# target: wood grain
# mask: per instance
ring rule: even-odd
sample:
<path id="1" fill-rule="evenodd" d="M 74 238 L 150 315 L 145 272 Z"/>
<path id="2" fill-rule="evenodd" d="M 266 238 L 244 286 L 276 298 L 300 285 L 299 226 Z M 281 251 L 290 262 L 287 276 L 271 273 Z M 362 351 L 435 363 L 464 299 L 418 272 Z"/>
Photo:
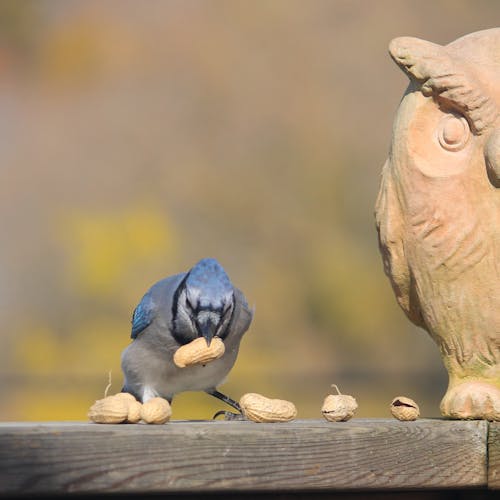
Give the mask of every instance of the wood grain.
<path id="1" fill-rule="evenodd" d="M 488 448 L 488 487 L 492 489 L 500 489 L 500 422 L 491 422 L 489 425 Z"/>
<path id="2" fill-rule="evenodd" d="M 391 489 L 483 487 L 487 485 L 486 454 L 488 423 L 483 421 L 420 420 L 413 422 L 355 419 L 348 422 L 331 423 L 323 421 L 309 420 L 272 424 L 215 421 L 203 422 L 172 422 L 159 426 L 133 425 L 104 425 L 81 423 L 0 423 L 0 496 L 14 493 L 123 492 L 140 492 L 312 490 Z"/>

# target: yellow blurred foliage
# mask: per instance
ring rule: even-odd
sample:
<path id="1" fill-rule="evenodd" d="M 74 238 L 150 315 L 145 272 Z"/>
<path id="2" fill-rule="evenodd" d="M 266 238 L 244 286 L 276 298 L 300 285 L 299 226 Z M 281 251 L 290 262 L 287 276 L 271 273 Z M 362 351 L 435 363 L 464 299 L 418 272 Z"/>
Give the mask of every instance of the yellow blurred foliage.
<path id="1" fill-rule="evenodd" d="M 315 246 L 313 250 L 314 256 L 311 260 L 312 265 L 311 274 L 314 285 L 310 288 L 314 291 L 313 304 L 314 312 L 319 316 L 319 320 L 331 328 L 337 325 L 346 325 L 350 336 L 355 336 L 358 341 L 384 328 L 385 324 L 389 321 L 390 313 L 387 302 L 387 295 L 380 293 L 380 289 L 382 273 L 377 274 L 372 271 L 378 264 L 366 250 L 357 246 L 356 242 L 338 232 L 334 241 L 323 241 L 322 245 Z"/>
<path id="2" fill-rule="evenodd" d="M 130 285 L 126 280 L 131 269 L 145 267 L 152 262 L 166 261 L 175 255 L 177 246 L 175 232 L 167 216 L 157 210 L 141 205 L 120 212 L 102 213 L 77 212 L 65 216 L 61 228 L 61 234 L 68 258 L 68 274 L 75 289 L 92 296 L 111 296 L 122 288 Z"/>
<path id="3" fill-rule="evenodd" d="M 108 370 L 112 371 L 115 386 L 121 388 L 120 359 L 120 353 L 126 346 L 129 340 L 129 334 L 130 324 L 127 317 L 122 321 L 118 321 L 114 318 L 108 318 L 96 317 L 75 325 L 75 329 L 71 333 L 71 337 L 66 354 L 68 359 L 72 360 L 71 365 L 64 368 L 70 373 L 90 374 L 97 373 L 102 373 L 103 381 Z"/>
<path id="4" fill-rule="evenodd" d="M 96 399 L 102 397 L 102 395 L 94 396 L 90 389 L 71 390 L 71 383 L 67 387 L 62 389 L 54 387 L 50 385 L 42 386 L 29 386 L 24 388 L 22 392 L 15 394 L 9 401 L 9 418 L 24 420 L 41 421 L 54 420 L 55 415 L 60 420 L 77 420 L 82 421 L 87 420 L 87 413 L 90 406 Z M 0 419 L 2 415 L 2 411 L 0 408 Z"/>
<path id="5" fill-rule="evenodd" d="M 50 373 L 58 369 L 60 366 L 62 351 L 61 346 L 61 340 L 53 330 L 52 328 L 42 322 L 33 322 L 19 329 L 17 336 L 20 340 L 14 345 L 14 349 L 12 354 L 15 361 L 15 366 L 21 371 L 31 371 L 38 374 L 43 373 Z"/>
<path id="6" fill-rule="evenodd" d="M 129 325 L 128 321 L 118 321 L 112 318 L 98 317 L 93 317 L 86 321 L 76 323 L 73 328 L 63 335 L 59 334 L 41 320 L 37 323 L 26 325 L 18 331 L 19 340 L 15 345 L 13 352 L 14 363 L 20 373 L 27 371 L 39 374 L 47 374 L 60 373 L 66 375 L 86 376 L 101 372 L 104 376 L 110 370 L 117 374 L 116 379 L 120 378 L 120 350 L 127 346 Z"/>

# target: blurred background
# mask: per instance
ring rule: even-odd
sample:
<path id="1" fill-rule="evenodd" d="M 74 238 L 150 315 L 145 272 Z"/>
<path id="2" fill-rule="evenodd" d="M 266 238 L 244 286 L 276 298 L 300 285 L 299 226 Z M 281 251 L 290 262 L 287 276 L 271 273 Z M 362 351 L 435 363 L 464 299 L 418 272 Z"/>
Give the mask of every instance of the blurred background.
<path id="1" fill-rule="evenodd" d="M 359 400 L 358 417 L 386 417 L 391 398 L 405 394 L 420 403 L 423 416 L 435 417 L 448 380 L 436 347 L 426 333 L 412 326 L 398 308 L 379 258 L 373 213 L 380 173 L 390 142 L 392 122 L 408 80 L 387 56 L 387 44 L 396 36 L 411 35 L 444 44 L 470 32 L 493 27 L 500 17 L 498 0 L 260 0 L 148 0 L 0 0 L 0 260 L 0 420 L 85 420 L 88 406 L 103 395 L 111 371 L 112 393 L 121 389 L 120 353 L 129 342 L 131 313 L 146 290 L 158 279 L 190 268 L 200 257 L 216 257 L 255 309 L 255 320 L 242 342 L 239 358 L 222 390 L 236 399 L 248 391 L 295 401 L 301 418 L 319 418 L 319 409 L 333 382 Z M 222 403 L 202 393 L 185 393 L 174 400 L 173 419 L 209 419 Z"/>

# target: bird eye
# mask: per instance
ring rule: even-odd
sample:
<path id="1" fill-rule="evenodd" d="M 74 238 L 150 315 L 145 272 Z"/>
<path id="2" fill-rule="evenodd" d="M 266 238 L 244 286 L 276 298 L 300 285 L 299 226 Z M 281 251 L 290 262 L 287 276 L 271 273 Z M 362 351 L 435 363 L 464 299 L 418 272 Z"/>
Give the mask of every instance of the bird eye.
<path id="1" fill-rule="evenodd" d="M 444 117 L 439 125 L 438 132 L 438 140 L 441 146 L 446 150 L 454 152 L 463 149 L 467 143 L 470 135 L 470 129 L 467 121 L 463 116 L 448 115 Z"/>

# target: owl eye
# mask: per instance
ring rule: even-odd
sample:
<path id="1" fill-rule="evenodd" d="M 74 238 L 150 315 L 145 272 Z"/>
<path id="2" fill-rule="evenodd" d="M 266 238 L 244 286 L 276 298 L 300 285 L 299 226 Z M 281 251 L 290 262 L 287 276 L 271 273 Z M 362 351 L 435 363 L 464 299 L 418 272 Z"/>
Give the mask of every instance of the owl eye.
<path id="1" fill-rule="evenodd" d="M 441 146 L 448 151 L 458 151 L 464 148 L 468 141 L 470 134 L 470 129 L 467 121 L 464 117 L 452 115 L 448 115 L 440 122 L 438 130 L 438 139 Z"/>

